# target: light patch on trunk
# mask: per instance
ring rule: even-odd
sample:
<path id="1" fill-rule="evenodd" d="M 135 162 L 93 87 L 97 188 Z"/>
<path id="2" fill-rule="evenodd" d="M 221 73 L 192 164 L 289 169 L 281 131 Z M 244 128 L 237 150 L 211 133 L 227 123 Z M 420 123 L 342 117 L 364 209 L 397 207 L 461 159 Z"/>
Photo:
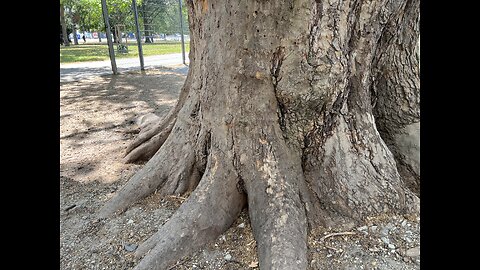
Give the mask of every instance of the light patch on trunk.
<path id="1" fill-rule="evenodd" d="M 266 156 L 263 160 L 263 163 L 261 167 L 260 166 L 260 171 L 263 172 L 263 178 L 266 179 L 269 186 L 273 186 L 276 181 L 275 181 L 279 172 L 278 170 L 277 163 L 272 153 L 269 151 Z"/>
<path id="2" fill-rule="evenodd" d="M 263 172 L 262 178 L 267 179 L 267 185 L 266 192 L 269 199 L 269 208 L 274 209 L 278 214 L 278 215 L 274 222 L 274 227 L 279 229 L 285 226 L 288 218 L 288 214 L 284 205 L 284 199 L 285 195 L 286 185 L 285 179 L 282 177 L 279 178 L 280 174 L 278 167 L 278 162 L 272 152 L 268 151 L 267 156 L 263 159 L 263 163 L 260 168 L 259 171 Z M 274 242 L 273 238 L 271 242 Z"/>
<path id="3" fill-rule="evenodd" d="M 420 174 L 420 123 L 418 122 L 406 126 L 398 131 L 394 139 L 397 146 L 400 152 L 403 156 L 406 163 L 410 165 L 415 172 L 415 173 Z"/>
<path id="4" fill-rule="evenodd" d="M 200 0 L 199 2 L 201 3 L 202 7 L 202 13 L 206 13 L 208 10 L 208 0 Z"/>
<path id="5" fill-rule="evenodd" d="M 255 74 L 255 78 L 260 80 L 266 78 L 266 76 L 263 72 L 257 71 Z"/>
<path id="6" fill-rule="evenodd" d="M 217 171 L 218 167 L 217 157 L 213 155 L 211 157 L 213 161 L 214 164 L 213 165 L 211 170 L 211 174 L 212 176 L 215 175 L 216 171 Z"/>
<path id="7" fill-rule="evenodd" d="M 246 164 L 246 163 L 248 159 L 247 155 L 243 153 L 240 155 L 240 163 L 242 164 Z"/>
<path id="8" fill-rule="evenodd" d="M 288 214 L 287 213 L 283 213 L 280 218 L 278 223 L 280 226 L 284 226 L 286 223 L 288 218 Z"/>

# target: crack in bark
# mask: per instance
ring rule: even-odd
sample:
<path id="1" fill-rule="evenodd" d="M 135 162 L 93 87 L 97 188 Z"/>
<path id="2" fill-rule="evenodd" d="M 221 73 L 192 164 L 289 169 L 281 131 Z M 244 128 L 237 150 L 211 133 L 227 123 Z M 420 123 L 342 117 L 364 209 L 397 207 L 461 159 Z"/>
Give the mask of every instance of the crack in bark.
<path id="1" fill-rule="evenodd" d="M 273 88 L 275 97 L 277 101 L 277 108 L 278 108 L 277 112 L 279 120 L 280 127 L 283 132 L 283 136 L 285 137 L 286 127 L 285 115 L 287 111 L 285 104 L 281 100 L 277 91 L 277 87 L 282 78 L 279 76 L 282 64 L 285 57 L 284 46 L 279 46 L 273 54 L 271 62 L 271 67 L 270 71 L 272 78 Z"/>

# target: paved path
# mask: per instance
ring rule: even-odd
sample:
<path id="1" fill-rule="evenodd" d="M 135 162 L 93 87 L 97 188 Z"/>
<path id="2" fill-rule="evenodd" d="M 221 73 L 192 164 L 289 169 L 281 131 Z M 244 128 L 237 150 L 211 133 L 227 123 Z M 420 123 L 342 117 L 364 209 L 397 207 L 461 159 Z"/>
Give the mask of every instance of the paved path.
<path id="1" fill-rule="evenodd" d="M 93 76 L 112 74 L 111 63 L 109 59 L 105 61 L 101 61 L 83 62 L 60 64 L 60 82 L 67 82 L 78 81 Z M 144 63 L 145 69 L 160 67 L 167 67 L 174 68 L 174 71 L 179 73 L 186 74 L 188 70 L 188 66 L 183 65 L 182 60 L 182 56 L 181 52 L 176 54 L 171 54 L 151 56 L 144 57 Z M 121 73 L 134 70 L 140 70 L 140 62 L 138 57 L 134 58 L 130 58 L 116 59 L 117 71 Z M 188 53 L 187 55 L 186 63 L 188 64 Z"/>

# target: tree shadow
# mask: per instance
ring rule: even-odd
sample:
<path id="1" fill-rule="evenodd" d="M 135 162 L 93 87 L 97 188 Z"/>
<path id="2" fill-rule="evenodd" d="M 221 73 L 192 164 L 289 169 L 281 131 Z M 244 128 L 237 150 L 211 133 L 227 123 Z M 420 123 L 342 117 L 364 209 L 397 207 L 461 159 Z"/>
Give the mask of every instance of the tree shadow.
<path id="1" fill-rule="evenodd" d="M 165 115 L 175 104 L 186 76 L 166 69 L 131 72 L 123 74 L 98 77 L 83 81 L 65 84 L 61 85 L 60 102 L 60 140 L 61 144 L 60 161 L 61 175 L 84 183 L 93 181 L 101 183 L 114 182 L 131 173 L 127 170 L 132 166 L 123 164 L 122 160 L 124 152 L 129 142 L 139 130 L 134 121 L 140 116 L 147 113 L 154 113 L 161 117 Z"/>
<path id="2" fill-rule="evenodd" d="M 89 106 L 89 103 L 98 103 L 103 106 L 109 106 L 112 104 L 122 105 L 116 109 L 125 110 L 137 107 L 139 103 L 147 104 L 153 110 L 152 112 L 158 115 L 168 112 L 168 109 L 174 105 L 186 77 L 183 73 L 166 69 L 164 70 L 135 71 L 117 75 L 104 75 L 96 79 L 70 83 L 74 87 L 67 87 L 60 90 L 69 92 L 61 97 L 62 105 L 67 106 L 75 103 L 82 104 L 79 109 L 90 110 L 98 110 L 106 108 L 97 108 Z"/>

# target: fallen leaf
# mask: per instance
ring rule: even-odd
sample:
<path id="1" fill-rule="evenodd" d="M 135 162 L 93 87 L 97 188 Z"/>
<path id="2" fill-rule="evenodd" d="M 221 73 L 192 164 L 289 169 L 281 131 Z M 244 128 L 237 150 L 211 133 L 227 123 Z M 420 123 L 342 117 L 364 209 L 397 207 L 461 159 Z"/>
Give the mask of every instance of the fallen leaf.
<path id="1" fill-rule="evenodd" d="M 252 261 L 249 265 L 250 268 L 253 268 L 258 267 L 258 261 Z"/>

